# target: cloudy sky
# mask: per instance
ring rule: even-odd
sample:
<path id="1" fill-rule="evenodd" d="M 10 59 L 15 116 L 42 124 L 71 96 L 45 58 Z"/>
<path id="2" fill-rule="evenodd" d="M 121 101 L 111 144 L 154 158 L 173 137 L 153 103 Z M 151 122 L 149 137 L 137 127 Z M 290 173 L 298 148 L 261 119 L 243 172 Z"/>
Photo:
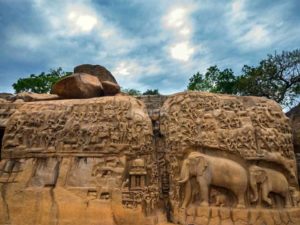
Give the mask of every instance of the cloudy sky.
<path id="1" fill-rule="evenodd" d="M 194 0 L 105 0 L 0 0 L 0 92 L 13 92 L 11 85 L 19 78 L 34 73 L 39 73 L 54 68 L 61 67 L 66 71 L 72 71 L 74 66 L 86 63 L 103 65 L 112 72 L 122 87 L 127 88 L 134 88 L 142 90 L 158 88 L 162 94 L 168 94 L 186 89 L 189 77 L 197 71 L 204 72 L 210 65 L 217 65 L 221 68 L 231 68 L 238 74 L 244 64 L 255 65 L 269 53 L 280 52 L 284 50 L 292 50 L 300 47 L 300 0 Z"/>

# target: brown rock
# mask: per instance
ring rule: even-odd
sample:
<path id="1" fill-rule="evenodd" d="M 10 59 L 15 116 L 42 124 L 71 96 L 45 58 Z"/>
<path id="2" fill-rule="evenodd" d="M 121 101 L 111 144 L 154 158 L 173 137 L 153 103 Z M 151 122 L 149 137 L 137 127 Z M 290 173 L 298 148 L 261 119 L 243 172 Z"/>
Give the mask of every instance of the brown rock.
<path id="1" fill-rule="evenodd" d="M 120 92 L 120 86 L 118 84 L 108 81 L 103 81 L 101 82 L 102 84 L 105 97 L 106 96 L 111 96 L 115 95 Z"/>
<path id="2" fill-rule="evenodd" d="M 76 66 L 74 69 L 74 73 L 86 73 L 92 75 L 97 76 L 101 82 L 105 81 L 109 81 L 113 83 L 117 84 L 117 82 L 113 75 L 112 75 L 110 71 L 109 71 L 104 67 L 99 65 L 83 64 L 82 65 Z"/>
<path id="3" fill-rule="evenodd" d="M 74 225 L 169 225 L 173 224 L 216 225 L 249 225 L 300 224 L 299 185 L 289 171 L 297 172 L 294 168 L 295 160 L 292 143 L 292 134 L 288 119 L 276 103 L 263 98 L 249 97 L 240 97 L 198 92 L 185 92 L 162 98 L 152 97 L 136 98 L 119 94 L 102 98 L 61 100 L 16 103 L 19 99 L 12 103 L 0 103 L 0 142 L 2 142 L 0 166 L 0 224 L 20 225 L 47 224 Z M 68 92 L 72 90 L 74 84 L 85 87 L 80 75 L 69 78 L 71 83 Z"/>
<path id="4" fill-rule="evenodd" d="M 55 94 L 42 94 L 26 92 L 20 92 L 22 93 L 18 93 L 15 97 L 14 95 L 13 100 L 15 101 L 19 99 L 23 100 L 25 102 L 40 101 L 57 100 L 59 99 L 59 96 Z"/>
<path id="5" fill-rule="evenodd" d="M 14 95 L 10 93 L 0 93 L 0 99 L 4 99 L 9 100 L 9 98 L 10 98 Z"/>
<path id="6" fill-rule="evenodd" d="M 67 77 L 66 77 L 54 84 L 52 88 L 51 93 L 56 94 L 61 97 L 64 98 L 89 98 L 103 96 L 103 89 L 102 85 L 98 79 L 94 76 L 88 74 L 82 73 L 76 73 L 72 75 Z"/>
<path id="7" fill-rule="evenodd" d="M 293 135 L 293 139 L 295 151 L 296 153 L 300 153 L 300 104 L 297 105 L 297 106 L 290 110 L 287 114 L 287 115 L 290 119 Z"/>

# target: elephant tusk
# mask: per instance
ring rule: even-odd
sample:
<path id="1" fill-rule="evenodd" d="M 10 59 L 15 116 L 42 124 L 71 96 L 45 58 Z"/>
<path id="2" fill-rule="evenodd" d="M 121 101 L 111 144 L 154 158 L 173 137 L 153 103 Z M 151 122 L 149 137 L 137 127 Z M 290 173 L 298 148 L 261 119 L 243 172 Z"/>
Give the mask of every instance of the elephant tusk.
<path id="1" fill-rule="evenodd" d="M 176 181 L 179 183 L 186 183 L 188 181 L 189 177 L 186 178 L 181 180 Z"/>

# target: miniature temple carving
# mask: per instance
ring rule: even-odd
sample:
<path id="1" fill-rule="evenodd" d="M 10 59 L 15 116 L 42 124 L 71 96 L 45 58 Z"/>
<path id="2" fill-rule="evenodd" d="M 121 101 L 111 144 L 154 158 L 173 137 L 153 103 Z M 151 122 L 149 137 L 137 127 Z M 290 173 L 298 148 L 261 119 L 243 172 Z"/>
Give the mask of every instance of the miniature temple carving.
<path id="1" fill-rule="evenodd" d="M 66 99 L 16 103 L 0 103 L 0 127 L 3 132 L 0 166 L 0 225 L 64 224 L 137 225 L 168 225 L 172 224 L 191 225 L 222 225 L 226 224 L 243 225 L 296 225 L 300 224 L 300 197 L 295 156 L 293 149 L 292 131 L 288 119 L 276 103 L 265 98 L 233 96 L 199 92 L 183 92 L 168 96 L 143 96 L 136 98 L 120 94 L 113 96 L 98 97 L 85 99 Z"/>

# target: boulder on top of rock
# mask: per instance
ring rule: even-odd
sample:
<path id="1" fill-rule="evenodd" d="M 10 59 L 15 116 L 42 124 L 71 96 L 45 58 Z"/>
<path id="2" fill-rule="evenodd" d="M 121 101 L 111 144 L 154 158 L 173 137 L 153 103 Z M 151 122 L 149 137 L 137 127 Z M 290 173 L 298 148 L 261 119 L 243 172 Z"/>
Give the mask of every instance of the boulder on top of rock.
<path id="1" fill-rule="evenodd" d="M 89 98 L 103 96 L 103 88 L 101 83 L 97 77 L 88 74 L 82 73 L 74 73 L 74 74 L 66 77 L 59 81 L 55 84 L 52 87 L 51 94 L 56 94 L 61 97 L 64 98 Z"/>
<path id="2" fill-rule="evenodd" d="M 110 71 L 109 71 L 104 67 L 100 65 L 82 64 L 83 65 L 76 66 L 74 69 L 74 73 L 86 73 L 95 76 L 97 76 L 101 82 L 105 81 L 109 81 L 113 83 L 117 84 L 117 82 L 113 75 L 112 75 Z"/>
<path id="3" fill-rule="evenodd" d="M 105 97 L 106 96 L 113 96 L 120 92 L 120 86 L 118 84 L 108 81 L 103 81 L 101 82 L 102 84 Z"/>

